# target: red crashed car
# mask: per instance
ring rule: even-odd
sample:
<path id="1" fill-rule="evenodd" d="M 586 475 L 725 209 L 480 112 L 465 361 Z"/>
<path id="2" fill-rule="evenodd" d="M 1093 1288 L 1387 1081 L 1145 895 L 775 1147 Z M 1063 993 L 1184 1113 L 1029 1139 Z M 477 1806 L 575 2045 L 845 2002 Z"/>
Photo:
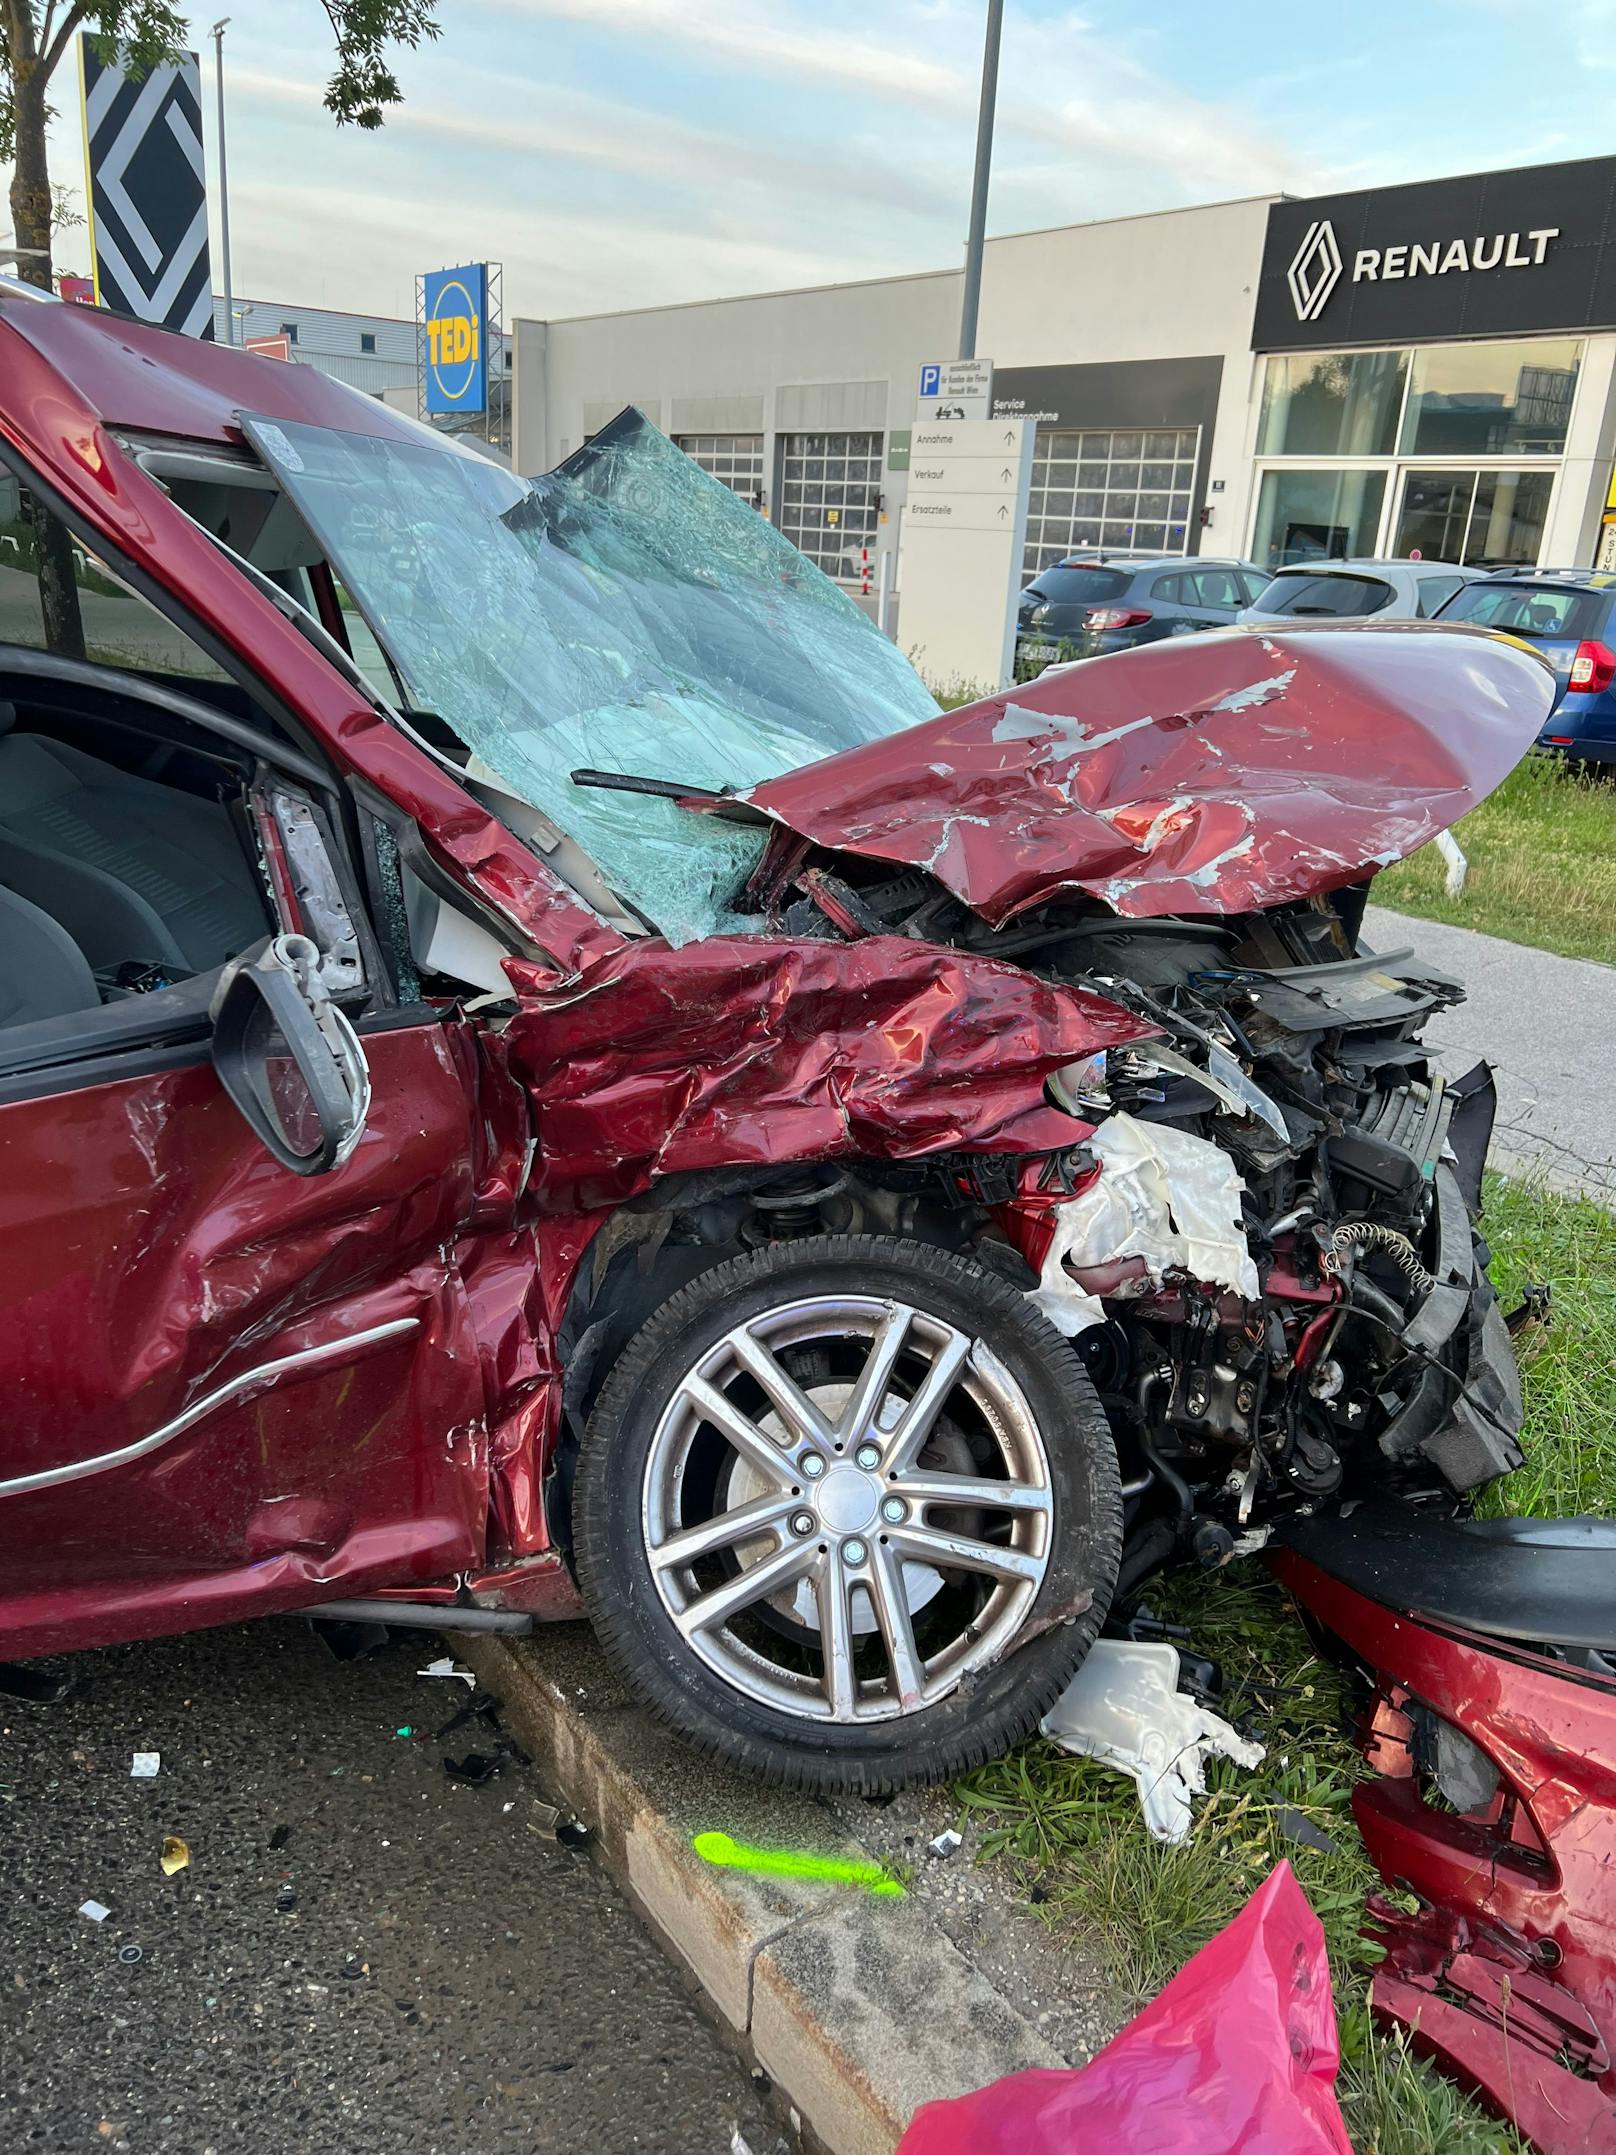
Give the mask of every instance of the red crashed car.
<path id="1" fill-rule="evenodd" d="M 942 716 L 898 652 L 770 527 L 630 412 L 547 479 L 528 483 L 315 372 L 189 341 L 0 284 L 0 1656 L 14 1659 L 336 1602 L 519 1620 L 586 1612 L 654 1708 L 704 1748 L 795 1782 L 870 1788 L 951 1772 L 1028 1732 L 1072 1674 L 1114 1600 L 1171 1561 L 1219 1562 L 1277 1518 L 1353 1491 L 1471 1490 L 1515 1461 L 1520 1394 L 1472 1223 L 1491 1102 L 1484 1072 L 1445 1086 L 1420 1048 L 1420 1023 L 1461 991 L 1411 954 L 1359 950 L 1366 885 L 1486 795 L 1538 735 L 1555 683 L 1535 655 L 1479 632 L 1424 626 L 1212 635 L 1101 661 Z"/>

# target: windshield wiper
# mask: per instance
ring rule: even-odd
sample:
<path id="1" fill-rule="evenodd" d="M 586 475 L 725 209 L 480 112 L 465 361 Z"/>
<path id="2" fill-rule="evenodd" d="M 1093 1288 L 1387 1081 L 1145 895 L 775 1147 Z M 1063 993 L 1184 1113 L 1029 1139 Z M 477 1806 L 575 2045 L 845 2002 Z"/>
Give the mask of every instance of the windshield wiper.
<path id="1" fill-rule="evenodd" d="M 611 790 L 652 796 L 677 801 L 691 799 L 723 803 L 734 798 L 732 789 L 718 789 L 636 775 L 586 768 L 573 771 L 570 775 L 573 784 L 586 789 Z"/>

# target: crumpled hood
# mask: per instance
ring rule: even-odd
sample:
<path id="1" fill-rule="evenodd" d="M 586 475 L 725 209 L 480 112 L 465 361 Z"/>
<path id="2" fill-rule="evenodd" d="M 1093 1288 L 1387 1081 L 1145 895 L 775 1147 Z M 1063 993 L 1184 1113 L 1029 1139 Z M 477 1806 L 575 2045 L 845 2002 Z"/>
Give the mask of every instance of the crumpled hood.
<path id="1" fill-rule="evenodd" d="M 742 797 L 790 831 L 818 845 L 926 870 L 993 924 L 1064 891 L 1080 891 L 1129 916 L 1247 912 L 1333 890 L 1407 856 L 1469 811 L 1498 785 L 1534 741 L 1556 694 L 1553 671 L 1526 646 L 1468 627 L 1401 622 L 1207 633 L 1085 662 L 753 787 Z"/>

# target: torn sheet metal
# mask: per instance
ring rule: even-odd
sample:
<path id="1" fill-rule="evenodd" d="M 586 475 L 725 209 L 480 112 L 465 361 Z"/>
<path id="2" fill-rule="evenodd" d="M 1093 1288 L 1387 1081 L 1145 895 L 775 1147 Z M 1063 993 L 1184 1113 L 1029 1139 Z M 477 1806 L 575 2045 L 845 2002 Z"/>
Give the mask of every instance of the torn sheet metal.
<path id="1" fill-rule="evenodd" d="M 1472 1627 L 1476 1600 L 1494 1600 L 1499 1621 L 1513 1629 L 1528 1617 L 1519 1584 L 1546 1603 L 1530 1621 L 1540 1629 L 1555 1598 L 1564 1601 L 1571 1628 L 1616 1638 L 1609 1616 L 1610 1521 L 1554 1522 L 1546 1546 L 1529 1545 L 1508 1568 L 1509 1541 L 1473 1527 L 1448 1526 L 1449 1566 L 1428 1563 L 1426 1589 L 1440 1607 L 1423 1621 L 1398 1579 L 1398 1550 L 1371 1526 L 1356 1558 L 1346 1547 L 1351 1521 L 1294 1528 L 1272 1561 L 1285 1585 L 1377 1680 L 1363 1741 L 1371 1774 L 1354 1789 L 1353 1811 L 1373 1864 L 1400 1898 L 1370 1903 L 1371 1931 L 1386 1951 L 1373 1983 L 1372 2006 L 1516 2125 L 1544 2155 L 1616 2155 L 1616 1651 L 1568 1646 L 1563 1660 L 1528 1640 L 1486 1635 Z M 1586 1576 L 1606 1567 L 1592 1593 L 1558 1586 L 1545 1570 L 1572 1561 L 1577 1529 L 1586 1530 Z"/>
<path id="2" fill-rule="evenodd" d="M 1079 891 L 1128 916 L 1241 913 L 1334 890 L 1408 855 L 1476 806 L 1529 750 L 1554 700 L 1554 675 L 1533 652 L 1463 626 L 1400 622 L 1286 630 L 1213 632 L 1092 660 L 751 789 L 746 800 L 813 843 L 926 870 L 995 925 L 1063 891 Z"/>
<path id="3" fill-rule="evenodd" d="M 1219 1754 L 1248 1769 L 1262 1763 L 1264 1746 L 1244 1740 L 1229 1724 L 1179 1691 L 1179 1651 L 1169 1643 L 1103 1639 L 1096 1642 L 1074 1678 L 1041 1722 L 1041 1732 L 1078 1756 L 1087 1756 L 1130 1776 L 1137 1784 L 1146 1825 L 1157 1840 L 1182 1844 L 1191 1831 L 1193 1796 L 1204 1793 L 1206 1758 Z"/>
<path id="4" fill-rule="evenodd" d="M 957 2099 L 922 2105 L 898 2147 L 902 2155 L 1163 2155 L 1352 2155 L 1335 2092 L 1340 2053 L 1323 1931 L 1288 1863 L 1280 1862 L 1232 1922 L 1208 1943 L 1088 2066 L 1076 2071 L 1037 2069 L 1017 2073 Z"/>
<path id="5" fill-rule="evenodd" d="M 1167 1123 L 1147 1123 L 1121 1111 L 1099 1123 L 1087 1145 L 1104 1170 L 1095 1182 L 1055 1209 L 1053 1234 L 1041 1263 L 1039 1284 L 1029 1298 L 1068 1336 L 1106 1320 L 1097 1285 L 1084 1286 L 1082 1274 L 1136 1260 L 1140 1287 L 1159 1285 L 1166 1270 L 1182 1270 L 1198 1282 L 1226 1287 L 1251 1302 L 1260 1296 L 1258 1275 L 1241 1224 L 1242 1182 L 1231 1158 L 1209 1142 Z"/>
<path id="6" fill-rule="evenodd" d="M 894 937 L 871 937 L 851 944 L 720 938 L 677 950 L 653 943 L 629 947 L 563 990 L 534 968 L 511 966 L 524 1002 L 504 1034 L 511 1069 L 528 1083 L 537 1104 L 540 1147 L 533 1188 L 547 1205 L 589 1211 L 645 1189 L 657 1175 L 713 1166 L 854 1157 L 909 1158 L 955 1150 L 1008 1153 L 1064 1150 L 1086 1138 L 1089 1127 L 1044 1100 L 1046 1080 L 1063 1064 L 1150 1033 L 1145 1023 L 1089 991 L 1045 982 L 1011 965 Z"/>

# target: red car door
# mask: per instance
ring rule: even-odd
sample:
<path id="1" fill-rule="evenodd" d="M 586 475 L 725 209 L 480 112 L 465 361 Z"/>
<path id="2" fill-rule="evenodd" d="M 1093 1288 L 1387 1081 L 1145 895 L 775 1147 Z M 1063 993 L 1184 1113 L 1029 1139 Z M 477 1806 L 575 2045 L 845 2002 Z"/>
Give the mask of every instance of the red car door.
<path id="1" fill-rule="evenodd" d="M 399 1007 L 379 979 L 349 989 L 372 1092 L 362 1135 L 344 1163 L 320 1174 L 290 1172 L 253 1132 L 213 1065 L 208 1008 L 221 970 L 49 1018 L 0 1023 L 0 1660 L 162 1633 L 441 1577 L 481 1562 L 486 1520 L 486 1448 L 479 1364 L 452 1249 L 473 1205 L 471 1060 L 434 1007 Z M 36 833 L 25 826 L 0 858 L 0 960 L 35 935 L 41 963 L 0 965 L 30 995 L 85 964 L 58 920 L 39 925 L 50 878 L 24 897 Z M 0 796 L 19 741 L 68 762 L 52 716 L 31 720 L 0 651 L 0 695 L 15 694 L 19 714 L 0 746 Z M 308 925 L 284 891 L 272 901 L 265 876 L 266 935 Z M 360 969 L 380 968 L 376 942 L 360 935 Z M 144 783 L 116 771 L 102 791 Z M 143 893 L 163 895 L 154 870 Z"/>

